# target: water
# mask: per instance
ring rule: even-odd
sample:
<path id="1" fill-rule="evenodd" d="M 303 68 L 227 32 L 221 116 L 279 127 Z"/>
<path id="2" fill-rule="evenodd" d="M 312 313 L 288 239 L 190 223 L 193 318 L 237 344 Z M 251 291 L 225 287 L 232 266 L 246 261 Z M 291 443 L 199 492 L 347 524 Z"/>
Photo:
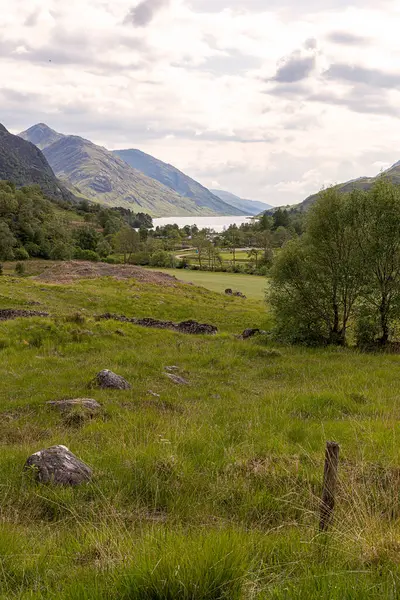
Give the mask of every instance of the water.
<path id="1" fill-rule="evenodd" d="M 153 219 L 154 227 L 167 225 L 168 224 L 177 224 L 181 228 L 187 225 L 197 225 L 198 229 L 209 228 L 214 230 L 217 232 L 221 232 L 225 229 L 234 224 L 238 226 L 249 221 L 247 220 L 253 217 L 239 216 L 213 216 L 205 217 L 193 216 L 191 217 L 173 217 L 157 218 Z"/>

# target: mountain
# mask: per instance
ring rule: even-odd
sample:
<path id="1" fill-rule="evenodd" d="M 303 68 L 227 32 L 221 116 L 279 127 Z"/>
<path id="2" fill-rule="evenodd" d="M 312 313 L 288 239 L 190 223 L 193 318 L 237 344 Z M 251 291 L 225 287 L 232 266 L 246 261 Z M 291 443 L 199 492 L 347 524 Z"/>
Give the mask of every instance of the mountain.
<path id="1" fill-rule="evenodd" d="M 209 194 L 213 199 L 213 203 L 207 203 L 197 198 L 185 196 L 157 180 L 148 176 L 139 169 L 134 168 L 114 153 L 79 136 L 65 135 L 58 133 L 41 122 L 21 133 L 22 138 L 38 144 L 57 176 L 76 193 L 96 202 L 110 206 L 119 206 L 129 208 L 136 212 L 146 212 L 154 216 L 177 216 L 243 214 L 238 210 L 227 205 L 218 198 Z"/>
<path id="2" fill-rule="evenodd" d="M 338 185 L 336 186 L 342 193 L 350 192 L 355 189 L 363 190 L 367 190 L 371 188 L 379 177 L 384 176 L 397 185 L 400 185 L 400 161 L 398 161 L 388 169 L 374 177 L 360 177 Z M 296 206 L 296 210 L 304 210 L 314 203 L 318 196 L 318 192 L 307 197 L 303 202 Z"/>
<path id="3" fill-rule="evenodd" d="M 44 123 L 40 123 L 19 134 L 19 137 L 29 141 L 42 150 L 57 141 L 64 137 L 63 135 L 50 128 Z"/>
<path id="4" fill-rule="evenodd" d="M 114 153 L 132 167 L 140 171 L 149 177 L 158 181 L 172 190 L 184 197 L 192 199 L 198 207 L 206 208 L 215 214 L 224 215 L 240 215 L 247 214 L 240 209 L 209 190 L 173 166 L 141 151 L 136 149 L 124 149 L 114 151 Z"/>
<path id="5" fill-rule="evenodd" d="M 272 208 L 272 206 L 268 204 L 259 201 L 249 200 L 243 199 L 235 195 L 225 191 L 212 189 L 211 192 L 215 195 L 219 197 L 225 202 L 244 212 L 247 216 L 253 216 L 258 215 L 260 211 L 264 211 Z"/>
<path id="6" fill-rule="evenodd" d="M 72 202 L 76 199 L 56 177 L 48 162 L 42 152 L 32 143 L 10 133 L 4 126 L 0 124 L 0 179 L 12 181 L 18 187 L 35 184 L 39 185 L 44 195 L 54 200 Z"/>

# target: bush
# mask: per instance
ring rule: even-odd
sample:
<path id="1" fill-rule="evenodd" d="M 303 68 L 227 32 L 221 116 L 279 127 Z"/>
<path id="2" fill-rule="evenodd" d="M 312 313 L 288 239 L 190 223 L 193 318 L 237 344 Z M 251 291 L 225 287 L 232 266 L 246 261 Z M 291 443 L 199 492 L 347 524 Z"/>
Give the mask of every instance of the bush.
<path id="1" fill-rule="evenodd" d="M 23 263 L 19 262 L 17 262 L 15 266 L 15 272 L 19 275 L 23 275 L 25 272 L 25 267 Z"/>
<path id="2" fill-rule="evenodd" d="M 50 251 L 50 258 L 53 260 L 68 260 L 70 257 L 71 259 L 72 251 L 71 247 L 67 244 L 63 242 L 57 242 L 54 246 Z"/>
<path id="3" fill-rule="evenodd" d="M 115 256 L 109 256 L 103 259 L 102 258 L 102 262 L 109 264 L 122 264 L 123 262 L 124 261 L 120 258 Z"/>
<path id="4" fill-rule="evenodd" d="M 14 250 L 14 258 L 19 261 L 29 259 L 29 255 L 27 251 L 24 247 L 19 247 Z"/>
<path id="5" fill-rule="evenodd" d="M 74 254 L 74 258 L 81 260 L 85 260 L 90 261 L 97 262 L 101 259 L 100 258 L 97 252 L 95 252 L 92 250 L 85 250 L 80 247 L 76 248 Z"/>
<path id="6" fill-rule="evenodd" d="M 3 266 L 4 265 L 0 264 L 0 276 L 3 275 Z"/>
<path id="7" fill-rule="evenodd" d="M 132 254 L 129 261 L 130 264 L 145 266 L 149 265 L 150 263 L 150 253 L 145 250 L 141 251 L 139 251 Z"/>
<path id="8" fill-rule="evenodd" d="M 190 267 L 190 261 L 185 257 L 184 257 L 178 261 L 176 265 L 176 268 L 179 269 L 185 269 Z"/>
<path id="9" fill-rule="evenodd" d="M 173 258 L 167 251 L 160 250 L 153 253 L 150 258 L 150 265 L 154 267 L 173 267 L 173 262 L 174 264 Z"/>

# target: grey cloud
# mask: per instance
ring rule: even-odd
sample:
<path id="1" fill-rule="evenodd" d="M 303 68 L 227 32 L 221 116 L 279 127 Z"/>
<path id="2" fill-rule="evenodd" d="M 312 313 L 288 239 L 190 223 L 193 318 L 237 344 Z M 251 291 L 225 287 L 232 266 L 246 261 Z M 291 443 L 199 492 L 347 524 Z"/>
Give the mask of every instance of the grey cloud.
<path id="1" fill-rule="evenodd" d="M 343 31 L 334 31 L 327 35 L 328 40 L 336 44 L 343 45 L 364 45 L 369 42 L 369 38 L 362 37 L 349 32 Z"/>
<path id="2" fill-rule="evenodd" d="M 129 12 L 126 16 L 124 20 L 124 24 L 132 24 L 139 27 L 144 27 L 149 24 L 152 20 L 156 12 L 165 6 L 169 5 L 169 0 L 143 0 L 136 6 L 131 8 Z"/>
<path id="3" fill-rule="evenodd" d="M 391 104 L 385 98 L 380 92 L 372 92 L 362 85 L 354 87 L 350 92 L 342 96 L 337 96 L 331 93 L 322 92 L 317 94 L 310 95 L 307 100 L 311 101 L 334 105 L 347 107 L 351 111 L 363 114 L 371 114 L 391 116 L 399 116 L 400 112 L 399 108 Z"/>
<path id="4" fill-rule="evenodd" d="M 316 61 L 315 56 L 309 56 L 303 57 L 297 52 L 286 59 L 284 63 L 280 66 L 279 66 L 275 75 L 271 80 L 281 83 L 291 83 L 300 81 L 307 78 L 315 68 Z"/>
<path id="5" fill-rule="evenodd" d="M 344 81 L 358 84 L 358 83 L 380 88 L 398 88 L 400 85 L 400 73 L 390 73 L 376 69 L 371 69 L 359 66 L 337 63 L 339 64 L 333 64 L 324 74 L 327 78 L 339 81 Z"/>
<path id="6" fill-rule="evenodd" d="M 307 87 L 302 83 L 283 83 L 274 87 L 266 91 L 267 94 L 275 96 L 292 96 L 290 97 L 305 96 L 308 92 Z"/>
<path id="7" fill-rule="evenodd" d="M 26 27 L 33 27 L 37 24 L 40 13 L 40 10 L 36 10 L 29 15 L 25 21 L 24 24 Z"/>
<path id="8" fill-rule="evenodd" d="M 173 64 L 172 66 L 188 69 L 208 72 L 217 75 L 238 75 L 243 73 L 252 69 L 260 68 L 262 65 L 262 59 L 254 56 L 243 54 L 235 49 L 229 49 L 225 55 L 221 54 L 206 58 L 200 65 L 192 65 L 189 63 L 181 62 Z"/>
<path id="9" fill-rule="evenodd" d="M 317 40 L 314 38 L 310 38 L 306 40 L 304 44 L 304 48 L 307 50 L 315 50 L 317 47 Z"/>

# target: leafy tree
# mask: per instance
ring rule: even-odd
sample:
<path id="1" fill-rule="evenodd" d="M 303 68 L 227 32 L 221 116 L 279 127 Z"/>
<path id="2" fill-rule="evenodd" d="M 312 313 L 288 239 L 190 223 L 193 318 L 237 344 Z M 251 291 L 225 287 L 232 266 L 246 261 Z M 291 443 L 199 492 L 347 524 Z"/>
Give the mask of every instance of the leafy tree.
<path id="1" fill-rule="evenodd" d="M 139 235 L 135 230 L 130 227 L 125 227 L 116 234 L 114 241 L 115 245 L 116 251 L 122 253 L 124 257 L 124 263 L 128 263 L 133 253 L 139 250 L 140 244 L 140 239 Z"/>
<path id="2" fill-rule="evenodd" d="M 289 226 L 290 224 L 290 220 L 288 210 L 279 208 L 274 211 L 273 216 L 273 223 L 272 227 L 275 231 L 276 230 L 280 227 L 284 227 L 285 228 Z"/>
<path id="3" fill-rule="evenodd" d="M 0 221 L 0 259 L 5 260 L 9 260 L 14 257 L 13 248 L 17 245 L 17 241 L 15 237 L 11 231 L 7 223 L 3 221 Z"/>
<path id="4" fill-rule="evenodd" d="M 270 299 L 276 314 L 278 331 L 285 336 L 297 341 L 341 344 L 345 343 L 348 324 L 355 303 L 362 293 L 366 279 L 365 261 L 354 233 L 352 199 L 349 195 L 341 194 L 332 187 L 321 193 L 316 203 L 310 210 L 307 231 L 303 237 L 289 242 L 281 251 L 273 267 Z"/>
<path id="5" fill-rule="evenodd" d="M 78 247 L 84 250 L 89 250 L 96 251 L 97 245 L 99 241 L 99 233 L 91 226 L 86 225 L 75 230 L 74 235 L 76 242 Z"/>
<path id="6" fill-rule="evenodd" d="M 384 345 L 389 341 L 390 333 L 394 326 L 395 322 L 400 316 L 400 188 L 382 177 L 376 183 L 372 189 L 367 193 L 356 191 L 352 193 L 353 213 L 353 229 L 365 262 L 368 267 L 368 283 L 364 295 L 366 303 L 363 308 L 363 319 L 369 321 L 368 326 L 372 332 L 374 328 L 374 323 L 378 322 L 378 335 L 380 343 Z"/>

